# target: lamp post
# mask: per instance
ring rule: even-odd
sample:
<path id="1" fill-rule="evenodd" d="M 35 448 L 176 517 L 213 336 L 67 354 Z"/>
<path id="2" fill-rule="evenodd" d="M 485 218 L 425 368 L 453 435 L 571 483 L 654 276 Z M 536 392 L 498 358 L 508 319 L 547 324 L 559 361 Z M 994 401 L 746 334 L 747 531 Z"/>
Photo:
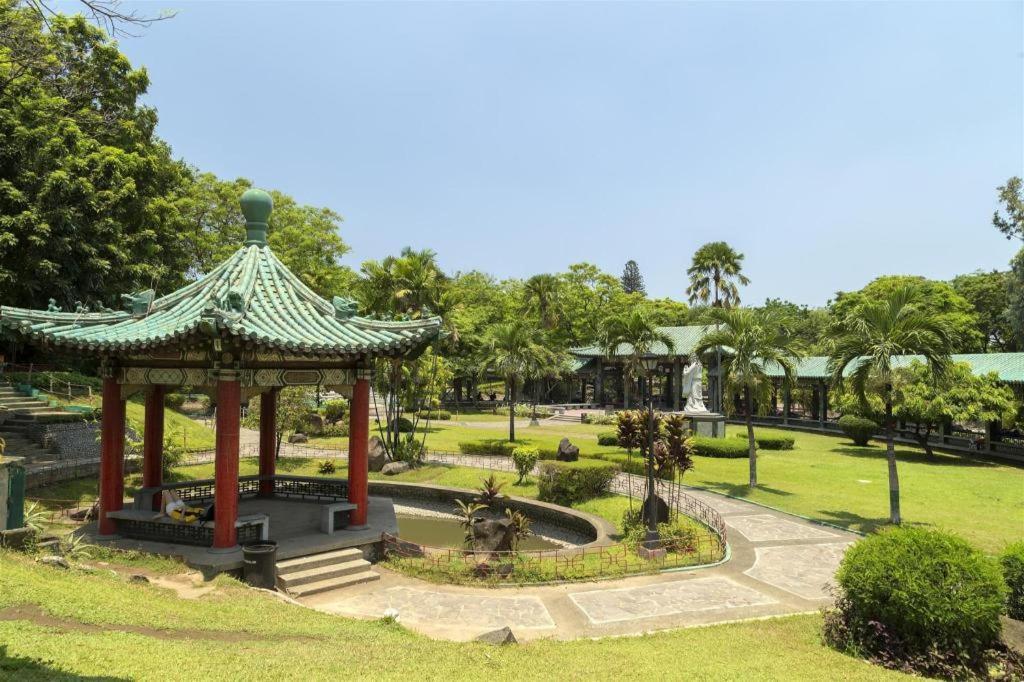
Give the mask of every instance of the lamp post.
<path id="1" fill-rule="evenodd" d="M 640 363 L 645 372 L 647 379 L 648 433 L 646 453 L 647 465 L 647 485 L 648 495 L 645 501 L 647 505 L 647 527 L 644 544 L 647 550 L 656 550 L 660 538 L 657 525 L 657 510 L 655 488 L 653 446 L 654 448 L 653 377 L 658 368 L 659 359 L 655 356 L 645 355 L 640 358 Z"/>

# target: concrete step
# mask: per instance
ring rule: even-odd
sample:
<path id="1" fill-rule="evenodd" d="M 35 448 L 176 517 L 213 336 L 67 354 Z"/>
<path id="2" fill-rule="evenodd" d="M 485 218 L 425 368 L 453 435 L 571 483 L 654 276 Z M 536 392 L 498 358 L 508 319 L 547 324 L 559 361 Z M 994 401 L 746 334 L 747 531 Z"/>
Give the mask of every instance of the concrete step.
<path id="1" fill-rule="evenodd" d="M 17 396 L 4 396 L 0 398 L 0 406 L 6 407 L 28 405 L 36 405 L 47 404 L 42 400 L 33 398 Z"/>
<path id="2" fill-rule="evenodd" d="M 337 563 L 350 561 L 363 558 L 362 552 L 356 548 L 348 548 L 339 550 L 299 557 L 277 562 L 277 571 L 279 576 L 300 572 Z"/>
<path id="3" fill-rule="evenodd" d="M 358 584 L 379 580 L 379 574 L 367 570 L 363 572 L 331 578 L 294 587 L 288 590 L 289 594 L 296 597 L 300 597 L 343 588 Z"/>
<path id="4" fill-rule="evenodd" d="M 286 590 L 291 591 L 298 587 L 314 583 L 321 582 L 334 578 L 368 572 L 371 564 L 362 558 L 343 562 L 330 564 L 302 571 L 279 574 L 278 580 L 280 585 Z"/>

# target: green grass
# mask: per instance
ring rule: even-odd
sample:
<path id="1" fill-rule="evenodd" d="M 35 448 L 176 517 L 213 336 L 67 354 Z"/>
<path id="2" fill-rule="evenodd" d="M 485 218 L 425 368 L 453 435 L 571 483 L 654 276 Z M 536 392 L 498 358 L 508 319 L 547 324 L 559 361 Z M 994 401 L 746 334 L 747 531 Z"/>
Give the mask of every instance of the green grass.
<path id="1" fill-rule="evenodd" d="M 106 571 L 64 571 L 34 564 L 22 557 L 0 551 L 0 608 L 31 604 L 59 621 L 41 625 L 24 619 L 0 621 L 0 678 L 28 680 L 80 679 L 80 675 L 108 679 L 166 680 L 170 677 L 199 680 L 274 679 L 451 679 L 467 680 L 546 679 L 559 675 L 571 679 L 646 679 L 819 680 L 826 669 L 831 679 L 858 680 L 896 679 L 901 676 L 827 649 L 820 642 L 820 616 L 809 615 L 674 631 L 646 636 L 565 642 L 541 641 L 506 647 L 439 641 L 420 636 L 392 623 L 355 621 L 291 605 L 224 580 L 218 581 L 219 594 L 188 601 L 154 585 L 132 584 Z"/>
<path id="2" fill-rule="evenodd" d="M 860 532 L 872 532 L 888 523 L 888 486 L 884 447 L 881 443 L 859 448 L 843 437 L 761 428 L 758 433 L 794 436 L 794 450 L 758 452 L 759 487 L 752 491 L 747 487 L 748 460 L 697 457 L 694 469 L 686 474 L 685 483 L 736 496 Z M 1024 538 L 1024 467 L 956 455 L 938 454 L 931 458 L 917 447 L 897 446 L 904 523 L 947 529 L 959 534 L 987 552 L 997 552 L 1008 543 Z M 624 457 L 622 448 L 597 445 L 597 434 L 615 429 L 611 426 L 544 422 L 538 427 L 517 427 L 517 442 L 553 450 L 563 436 L 569 437 L 585 457 L 599 454 Z M 429 449 L 457 451 L 459 442 L 506 442 L 508 426 L 468 426 L 439 422 L 432 425 L 426 441 Z M 728 425 L 728 438 L 744 427 Z"/>
<path id="3" fill-rule="evenodd" d="M 189 450 L 204 450 L 213 448 L 215 444 L 215 433 L 213 429 L 181 413 L 169 408 L 164 409 L 164 426 L 165 436 L 173 439 L 175 443 Z M 136 397 L 126 401 L 126 422 L 141 436 L 143 432 L 145 409 L 142 398 Z M 70 404 L 100 406 L 100 396 L 94 396 L 91 400 L 84 397 L 74 399 Z"/>

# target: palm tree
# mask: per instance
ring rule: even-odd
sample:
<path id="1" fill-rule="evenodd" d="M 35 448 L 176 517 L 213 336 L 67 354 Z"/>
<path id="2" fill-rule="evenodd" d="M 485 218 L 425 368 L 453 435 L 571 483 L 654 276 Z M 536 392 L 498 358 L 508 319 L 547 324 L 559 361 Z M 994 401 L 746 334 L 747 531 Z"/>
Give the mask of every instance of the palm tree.
<path id="1" fill-rule="evenodd" d="M 535 311 L 542 326 L 546 329 L 552 329 L 559 325 L 562 315 L 560 295 L 561 285 L 557 277 L 550 274 L 540 274 L 529 278 L 524 285 L 524 309 Z"/>
<path id="2" fill-rule="evenodd" d="M 776 314 L 748 309 L 719 307 L 711 310 L 711 319 L 716 322 L 716 330 L 706 332 L 693 351 L 698 357 L 714 349 L 727 348 L 728 356 L 722 366 L 726 383 L 730 388 L 742 391 L 745 397 L 745 418 L 747 430 L 749 465 L 749 487 L 754 488 L 757 484 L 757 460 L 753 424 L 753 400 L 755 396 L 765 396 L 771 391 L 772 379 L 767 370 L 778 368 L 782 370 L 785 382 L 790 386 L 795 380 L 797 362 L 802 354 L 797 342 L 791 335 L 785 319 Z"/>
<path id="3" fill-rule="evenodd" d="M 624 373 L 624 402 L 627 410 L 629 406 L 629 386 L 642 369 L 640 360 L 643 356 L 651 354 L 657 344 L 663 345 L 669 354 L 674 350 L 674 344 L 671 338 L 659 329 L 649 317 L 639 308 L 634 308 L 630 313 L 624 316 L 608 318 L 604 324 L 602 345 L 607 356 L 615 356 L 622 346 L 629 346 L 629 353 L 623 367 Z"/>
<path id="4" fill-rule="evenodd" d="M 491 371 L 502 377 L 506 385 L 506 394 L 509 398 L 509 442 L 515 442 L 515 410 L 517 386 L 527 377 L 537 376 L 543 373 L 543 368 L 548 367 L 555 362 L 555 356 L 544 344 L 544 340 L 539 330 L 530 323 L 521 320 L 497 325 L 490 330 L 484 341 L 480 366 L 483 371 Z"/>
<path id="5" fill-rule="evenodd" d="M 921 355 L 935 378 L 941 378 L 951 365 L 952 331 L 941 316 L 931 316 L 922 311 L 920 291 L 908 286 L 901 286 L 883 299 L 867 301 L 857 307 L 838 323 L 828 365 L 833 385 L 840 387 L 849 380 L 856 394 L 864 401 L 870 384 L 875 381 L 880 386 L 885 405 L 885 425 L 890 501 L 890 523 L 901 524 L 899 483 L 894 445 L 893 397 L 893 357 L 899 355 Z"/>
<path id="6" fill-rule="evenodd" d="M 749 284 L 749 279 L 741 273 L 744 255 L 737 252 L 725 242 L 710 242 L 699 248 L 694 254 L 691 265 L 686 272 L 691 281 L 687 291 L 691 305 L 701 304 L 727 308 L 739 305 L 740 301 L 737 283 L 743 285 Z M 721 412 L 723 408 L 723 392 L 721 372 L 722 360 L 720 349 L 716 349 L 716 364 L 718 376 L 714 405 L 716 411 Z"/>
<path id="7" fill-rule="evenodd" d="M 408 316 L 414 319 L 436 312 L 439 307 L 446 288 L 447 278 L 436 263 L 436 253 L 428 249 L 416 251 L 406 246 L 398 257 L 389 256 L 380 261 L 368 261 L 361 267 L 361 277 L 356 286 L 356 292 L 367 310 L 375 314 Z"/>

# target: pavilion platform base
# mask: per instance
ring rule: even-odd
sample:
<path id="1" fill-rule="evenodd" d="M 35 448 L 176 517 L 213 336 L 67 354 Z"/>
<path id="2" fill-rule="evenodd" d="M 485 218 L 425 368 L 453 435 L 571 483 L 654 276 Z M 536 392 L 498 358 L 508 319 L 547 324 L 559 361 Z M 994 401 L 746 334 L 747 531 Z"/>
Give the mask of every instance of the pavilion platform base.
<path id="1" fill-rule="evenodd" d="M 360 548 L 367 560 L 376 561 L 380 555 L 382 533 L 397 534 L 398 524 L 391 498 L 370 496 L 367 524 L 363 529 L 339 529 L 330 534 L 320 531 L 323 503 L 296 500 L 255 498 L 242 500 L 239 504 L 239 516 L 262 513 L 269 516 L 269 538 L 277 543 L 277 561 L 348 548 Z M 190 567 L 201 571 L 208 578 L 219 573 L 240 570 L 243 565 L 241 548 L 227 553 L 214 553 L 207 547 L 157 542 L 118 537 L 108 541 L 98 537 L 95 523 L 84 528 L 87 541 L 127 550 L 133 550 L 180 559 Z"/>

